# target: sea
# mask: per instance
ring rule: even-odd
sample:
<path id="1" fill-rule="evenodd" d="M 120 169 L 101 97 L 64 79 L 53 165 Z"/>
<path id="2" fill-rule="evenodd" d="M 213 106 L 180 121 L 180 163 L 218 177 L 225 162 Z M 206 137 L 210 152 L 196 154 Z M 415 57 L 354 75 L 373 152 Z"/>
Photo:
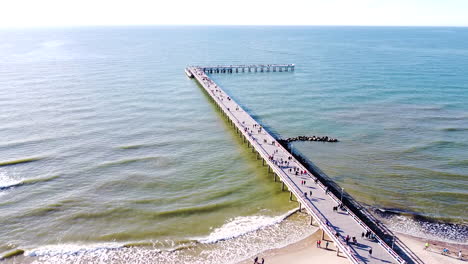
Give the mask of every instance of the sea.
<path id="1" fill-rule="evenodd" d="M 295 72 L 211 74 L 212 78 L 267 129 L 280 138 L 317 135 L 338 138 L 338 143 L 296 142 L 291 146 L 319 167 L 358 201 L 380 214 L 391 230 L 418 237 L 463 244 L 468 242 L 468 28 L 452 27 L 230 26 L 116 26 L 112 27 L 26 28 L 0 29 L 0 254 L 17 249 L 26 250 L 19 261 L 29 263 L 235 263 L 252 257 L 263 251 L 284 246 L 307 237 L 315 231 L 306 214 L 297 212 L 298 203 L 289 201 L 289 196 L 241 141 L 201 88 L 184 74 L 187 65 L 218 65 L 295 63 Z"/>

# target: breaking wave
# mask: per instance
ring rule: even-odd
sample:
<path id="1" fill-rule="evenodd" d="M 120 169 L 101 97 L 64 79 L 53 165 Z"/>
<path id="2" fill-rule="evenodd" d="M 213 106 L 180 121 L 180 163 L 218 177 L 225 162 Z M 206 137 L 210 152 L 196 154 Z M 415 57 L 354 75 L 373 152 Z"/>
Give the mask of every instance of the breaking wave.
<path id="1" fill-rule="evenodd" d="M 219 241 L 230 239 L 264 228 L 270 226 L 277 224 L 281 222 L 290 216 L 298 211 L 298 207 L 282 215 L 273 217 L 260 215 L 254 216 L 242 216 L 236 217 L 232 219 L 221 227 L 215 229 L 211 234 L 204 238 L 198 239 L 196 240 L 202 243 L 215 243 Z"/>
<path id="2" fill-rule="evenodd" d="M 59 177 L 60 176 L 56 175 L 48 177 L 41 177 L 26 179 L 13 179 L 9 177 L 6 174 L 2 173 L 4 174 L 0 174 L 0 191 L 24 185 L 37 183 L 40 182 L 44 182 L 52 180 Z"/>
<path id="3" fill-rule="evenodd" d="M 184 263 L 197 264 L 238 263 L 270 249 L 282 247 L 299 241 L 314 233 L 318 229 L 309 225 L 306 214 L 297 213 L 297 208 L 279 216 L 253 216 L 235 217 L 222 226 L 217 228 L 206 237 L 193 240 L 134 242 L 119 243 L 115 242 L 85 245 L 73 244 L 63 244 L 43 246 L 25 251 L 24 258 L 32 258 L 34 263 L 107 263 L 111 262 L 124 263 L 170 263 L 179 264 Z"/>

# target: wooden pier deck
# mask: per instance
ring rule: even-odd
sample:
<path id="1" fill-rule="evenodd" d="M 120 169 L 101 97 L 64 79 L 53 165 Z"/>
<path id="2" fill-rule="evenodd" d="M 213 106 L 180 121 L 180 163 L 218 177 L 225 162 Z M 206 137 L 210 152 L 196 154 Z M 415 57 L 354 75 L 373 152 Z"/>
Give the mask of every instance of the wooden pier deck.
<path id="1" fill-rule="evenodd" d="M 290 191 L 290 199 L 296 198 L 301 208 L 306 210 L 311 216 L 311 224 L 316 223 L 322 231 L 322 238 L 326 234 L 334 243 L 337 249 L 337 254 L 342 254 L 347 257 L 350 262 L 355 264 L 362 263 L 407 263 L 382 240 L 364 223 L 346 207 L 342 210 L 336 211 L 332 209 L 340 204 L 340 198 L 327 191 L 327 187 L 319 181 L 297 160 L 269 133 L 209 77 L 206 73 L 224 72 L 229 74 L 229 71 L 220 71 L 212 69 L 222 69 L 222 66 L 210 67 L 193 66 L 185 69 L 186 74 L 191 78 L 195 78 L 227 118 L 247 145 L 252 148 L 252 152 L 257 152 L 257 159 L 262 159 L 263 164 L 268 166 L 268 170 L 273 172 L 273 179 L 282 181 L 282 189 Z M 288 67 L 286 71 L 294 70 L 294 64 L 285 64 L 283 65 L 275 65 L 276 69 Z M 375 235 L 375 239 L 361 238 L 361 233 L 368 231 Z M 347 235 L 357 238 L 357 244 L 344 241 Z M 242 69 L 242 65 L 238 67 L 225 66 L 225 69 Z M 304 173 L 296 173 L 297 170 L 306 172 Z M 372 255 L 369 254 L 369 249 L 372 249 Z M 256 68 L 251 65 L 250 69 Z M 260 68 L 264 68 L 263 64 Z"/>

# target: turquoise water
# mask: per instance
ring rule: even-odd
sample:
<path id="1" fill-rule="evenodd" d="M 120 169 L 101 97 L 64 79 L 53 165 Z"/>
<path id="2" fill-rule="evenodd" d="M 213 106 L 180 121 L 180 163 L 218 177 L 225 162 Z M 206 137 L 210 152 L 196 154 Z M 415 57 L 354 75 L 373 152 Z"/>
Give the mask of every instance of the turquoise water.
<path id="1" fill-rule="evenodd" d="M 358 200 L 375 207 L 402 211 L 462 225 L 445 232 L 430 234 L 436 237 L 466 243 L 468 192 L 468 105 L 468 28 L 282 27 L 109 27 L 104 28 L 71 28 L 8 30 L 0 31 L 0 84 L 0 223 L 0 252 L 15 248 L 26 249 L 29 255 L 68 256 L 63 249 L 118 248 L 125 244 L 153 245 L 151 253 L 117 251 L 121 260 L 128 254 L 147 258 L 149 254 L 165 261 L 159 250 L 182 247 L 194 249 L 179 253 L 178 258 L 194 263 L 193 258 L 206 243 L 219 259 L 229 258 L 228 246 L 207 243 L 226 240 L 234 249 L 245 236 L 276 237 L 273 241 L 265 240 L 257 250 L 278 246 L 281 241 L 291 241 L 303 237 L 304 232 L 295 233 L 285 239 L 277 230 L 304 230 L 307 221 L 301 214 L 280 222 L 297 204 L 288 202 L 288 195 L 272 182 L 265 169 L 243 145 L 197 85 L 186 77 L 182 69 L 189 64 L 296 63 L 295 73 L 272 73 L 218 74 L 211 77 L 267 127 L 282 137 L 302 135 L 327 135 L 341 139 L 336 145 L 312 142 L 294 143 L 294 147 L 312 160 Z M 395 230 L 423 236 L 435 225 L 421 226 L 406 218 L 390 226 Z M 250 251 L 240 255 L 245 258 L 257 252 Z M 269 226 L 269 231 L 254 231 Z"/>

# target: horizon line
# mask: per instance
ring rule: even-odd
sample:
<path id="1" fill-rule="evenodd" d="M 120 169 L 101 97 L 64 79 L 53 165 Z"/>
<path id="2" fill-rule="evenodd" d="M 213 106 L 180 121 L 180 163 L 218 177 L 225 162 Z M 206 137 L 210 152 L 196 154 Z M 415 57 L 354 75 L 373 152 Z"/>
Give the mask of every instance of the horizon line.
<path id="1" fill-rule="evenodd" d="M 354 25 L 314 24 L 292 24 L 288 25 L 284 24 L 97 24 L 93 25 L 81 24 L 82 25 L 76 24 L 78 25 L 40 25 L 36 26 L 32 25 L 12 26 L 0 26 L 0 29 L 24 29 L 57 28 L 66 28 L 89 27 L 147 27 L 151 26 L 160 27 L 175 27 L 179 26 L 188 27 L 217 27 L 221 26 L 226 27 L 254 27 L 258 26 L 269 27 L 377 27 L 403 27 L 407 28 L 411 27 L 426 28 L 467 28 L 468 25 L 364 25 L 358 24 Z"/>

